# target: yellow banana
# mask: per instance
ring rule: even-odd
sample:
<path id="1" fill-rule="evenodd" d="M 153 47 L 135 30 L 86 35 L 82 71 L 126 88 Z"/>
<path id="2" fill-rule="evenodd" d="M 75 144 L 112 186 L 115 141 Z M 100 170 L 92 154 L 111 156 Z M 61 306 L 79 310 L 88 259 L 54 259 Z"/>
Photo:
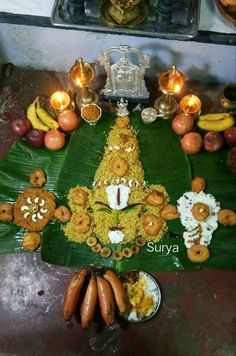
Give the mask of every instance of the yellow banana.
<path id="1" fill-rule="evenodd" d="M 34 102 L 30 104 L 27 110 L 27 119 L 30 121 L 33 128 L 36 129 L 44 131 L 48 131 L 49 129 L 49 127 L 45 125 L 41 122 L 37 116 L 35 105 L 35 100 Z"/>
<path id="2" fill-rule="evenodd" d="M 40 120 L 51 129 L 58 129 L 59 127 L 59 125 L 57 121 L 53 119 L 51 115 L 42 107 L 41 107 L 39 102 L 36 98 L 36 112 Z"/>
<path id="3" fill-rule="evenodd" d="M 201 121 L 203 120 L 216 121 L 231 117 L 232 115 L 233 114 L 226 112 L 228 113 L 213 113 L 199 116 L 199 120 Z"/>
<path id="4" fill-rule="evenodd" d="M 223 131 L 233 126 L 235 122 L 233 115 L 231 115 L 224 118 L 217 120 L 198 120 L 197 124 L 199 128 L 200 128 L 207 131 Z"/>

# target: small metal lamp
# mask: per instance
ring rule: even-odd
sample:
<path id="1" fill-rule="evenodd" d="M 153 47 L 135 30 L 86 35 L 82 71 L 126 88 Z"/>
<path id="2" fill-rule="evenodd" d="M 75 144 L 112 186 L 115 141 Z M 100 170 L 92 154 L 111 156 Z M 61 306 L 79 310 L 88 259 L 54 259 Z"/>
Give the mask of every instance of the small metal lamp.
<path id="1" fill-rule="evenodd" d="M 85 63 L 82 58 L 79 58 L 74 64 L 70 70 L 70 77 L 73 82 L 80 88 L 79 92 L 76 96 L 75 101 L 78 107 L 80 108 L 88 104 L 92 103 L 97 104 L 98 100 L 98 96 L 96 92 L 88 88 L 89 83 L 92 81 L 95 75 L 94 65 L 89 63 Z"/>
<path id="2" fill-rule="evenodd" d="M 181 72 L 177 71 L 176 66 L 172 66 L 172 68 L 165 72 L 161 74 L 158 80 L 160 90 L 162 91 L 163 95 L 157 98 L 154 104 L 154 107 L 158 113 L 158 116 L 162 117 L 166 119 L 170 118 L 178 109 L 178 105 L 173 95 L 178 94 L 181 90 L 183 86 L 185 80 L 185 76 Z"/>

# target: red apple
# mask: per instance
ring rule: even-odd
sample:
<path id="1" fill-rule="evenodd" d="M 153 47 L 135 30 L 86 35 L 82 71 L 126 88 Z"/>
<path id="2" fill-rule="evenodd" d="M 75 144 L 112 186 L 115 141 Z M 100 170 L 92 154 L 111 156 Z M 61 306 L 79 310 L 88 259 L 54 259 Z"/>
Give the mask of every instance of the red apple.
<path id="1" fill-rule="evenodd" d="M 30 130 L 31 126 L 30 121 L 26 119 L 22 118 L 18 118 L 11 121 L 11 129 L 14 135 L 18 137 L 22 137 Z"/>
<path id="2" fill-rule="evenodd" d="M 44 139 L 44 143 L 46 147 L 50 150 L 55 151 L 60 150 L 65 144 L 65 134 L 56 130 L 49 130 L 45 135 Z"/>
<path id="3" fill-rule="evenodd" d="M 43 146 L 44 144 L 44 132 L 40 130 L 34 129 L 32 129 L 28 131 L 25 138 L 27 143 L 32 146 L 38 148 Z"/>
<path id="4" fill-rule="evenodd" d="M 58 118 L 58 122 L 63 131 L 71 131 L 75 129 L 76 129 L 79 124 L 79 120 L 77 116 L 74 111 L 70 110 L 66 110 L 59 114 Z"/>

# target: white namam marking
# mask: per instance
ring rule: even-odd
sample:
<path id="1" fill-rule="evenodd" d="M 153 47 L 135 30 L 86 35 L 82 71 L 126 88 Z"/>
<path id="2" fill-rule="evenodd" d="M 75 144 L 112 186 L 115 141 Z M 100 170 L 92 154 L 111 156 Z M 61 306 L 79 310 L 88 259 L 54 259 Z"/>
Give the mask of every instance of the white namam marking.
<path id="1" fill-rule="evenodd" d="M 38 203 L 39 201 L 39 197 L 36 197 L 34 200 L 35 203 Z"/>
<path id="2" fill-rule="evenodd" d="M 128 201 L 130 192 L 130 188 L 122 184 L 118 184 L 120 185 L 109 185 L 106 189 L 106 191 L 110 208 L 116 210 L 121 210 L 128 206 Z M 118 191 L 119 189 L 119 193 Z M 118 197 L 119 195 L 119 199 Z"/>
<path id="3" fill-rule="evenodd" d="M 27 212 L 23 215 L 25 219 L 26 218 L 30 215 L 30 212 Z"/>
<path id="4" fill-rule="evenodd" d="M 32 205 L 32 201 L 30 197 L 29 198 L 28 196 L 27 201 L 30 205 L 31 203 Z"/>

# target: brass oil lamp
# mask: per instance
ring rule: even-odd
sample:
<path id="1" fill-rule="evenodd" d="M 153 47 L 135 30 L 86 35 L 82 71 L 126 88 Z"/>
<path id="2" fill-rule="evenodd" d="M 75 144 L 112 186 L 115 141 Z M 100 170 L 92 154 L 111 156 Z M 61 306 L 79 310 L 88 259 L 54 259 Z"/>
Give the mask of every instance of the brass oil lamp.
<path id="1" fill-rule="evenodd" d="M 172 66 L 172 68 L 165 72 L 160 75 L 158 81 L 159 87 L 163 95 L 157 98 L 154 104 L 154 107 L 158 113 L 158 116 L 164 118 L 162 119 L 167 119 L 171 117 L 178 109 L 178 105 L 173 95 L 178 94 L 181 90 L 183 86 L 184 82 L 186 78 L 181 72 L 177 71 L 176 66 Z"/>
<path id="2" fill-rule="evenodd" d="M 69 76 L 70 74 L 70 78 L 75 84 L 75 85 L 79 87 L 79 91 L 75 99 L 77 106 L 80 108 L 86 105 L 91 104 L 97 104 L 98 100 L 98 96 L 96 92 L 88 88 L 90 82 L 92 81 L 95 76 L 95 74 L 94 65 L 89 63 L 85 63 L 82 58 L 77 59 L 70 70 Z"/>

